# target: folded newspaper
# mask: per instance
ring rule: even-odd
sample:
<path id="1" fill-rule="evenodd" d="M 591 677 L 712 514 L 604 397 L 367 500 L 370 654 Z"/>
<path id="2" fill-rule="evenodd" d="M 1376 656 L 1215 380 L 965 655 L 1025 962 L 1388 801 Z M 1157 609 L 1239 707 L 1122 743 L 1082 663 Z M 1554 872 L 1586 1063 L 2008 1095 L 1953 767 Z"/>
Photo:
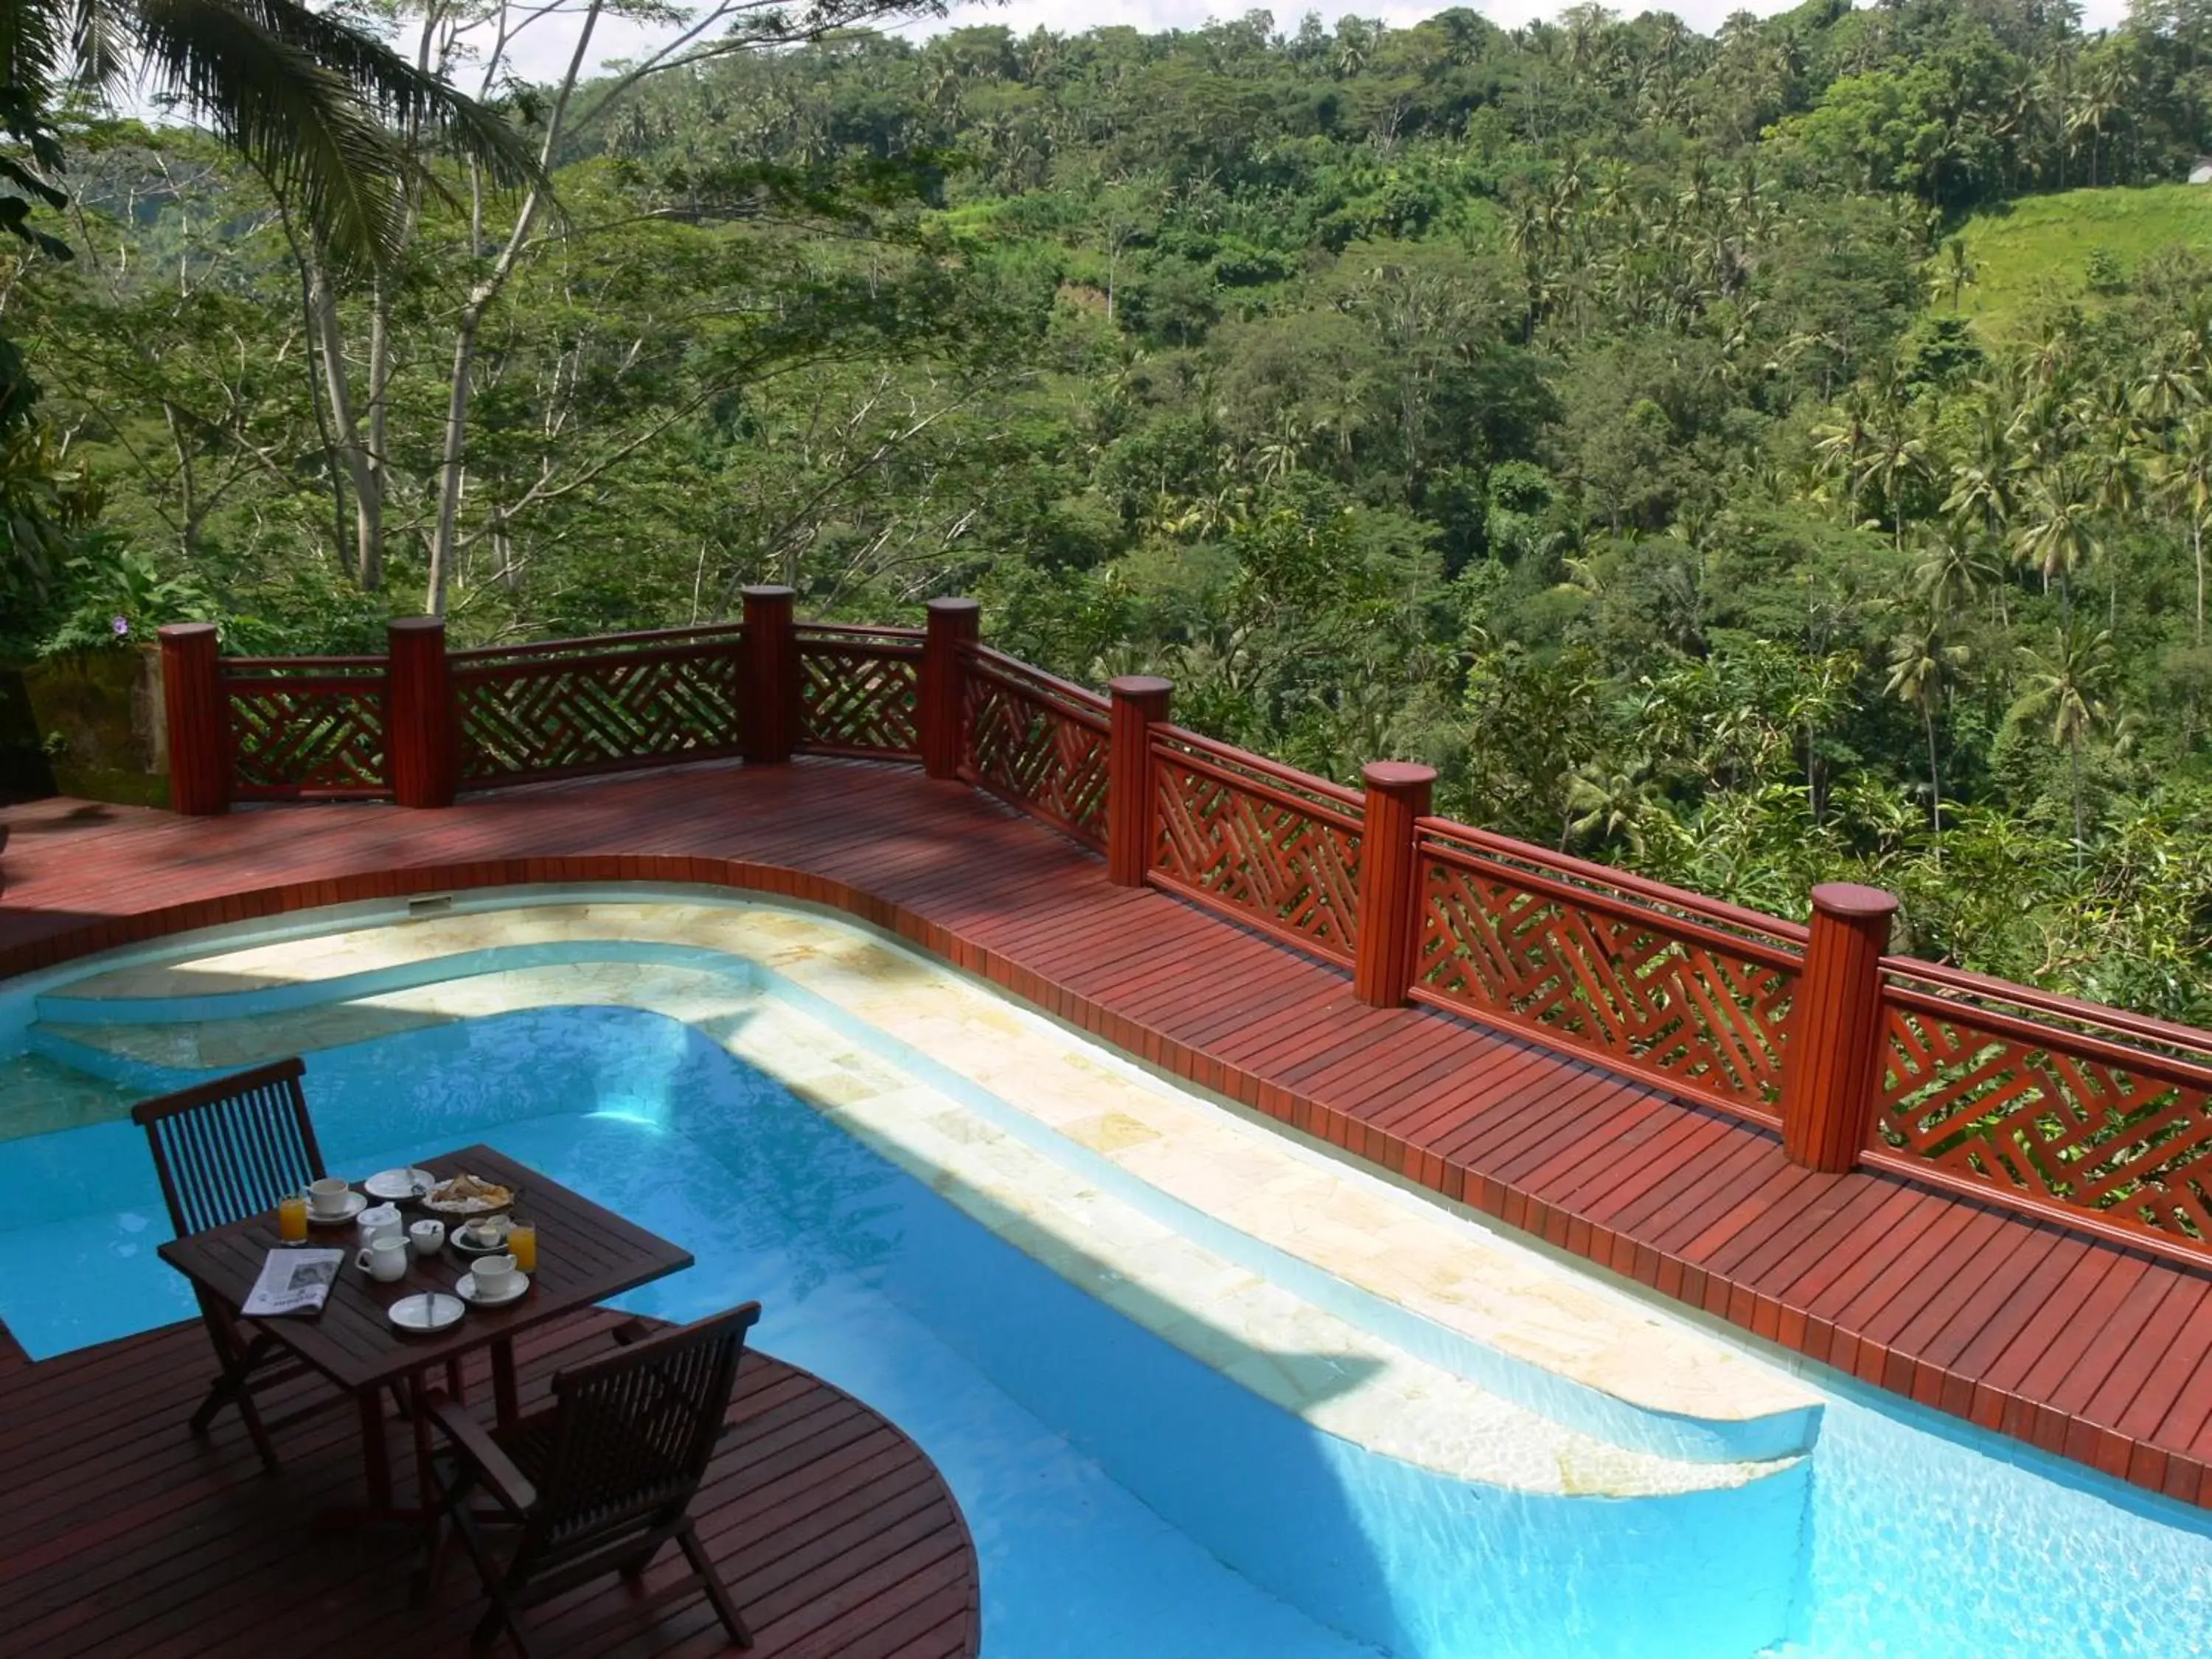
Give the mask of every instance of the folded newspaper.
<path id="1" fill-rule="evenodd" d="M 345 1257 L 341 1249 L 271 1249 L 256 1281 L 240 1311 L 245 1316 L 261 1317 L 319 1312 Z"/>

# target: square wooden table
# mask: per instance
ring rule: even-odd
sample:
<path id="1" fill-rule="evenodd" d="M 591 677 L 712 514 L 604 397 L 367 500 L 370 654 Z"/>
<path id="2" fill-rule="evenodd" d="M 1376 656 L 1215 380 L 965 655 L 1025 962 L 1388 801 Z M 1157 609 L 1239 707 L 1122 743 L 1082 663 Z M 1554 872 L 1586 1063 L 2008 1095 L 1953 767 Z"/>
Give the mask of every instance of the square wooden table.
<path id="1" fill-rule="evenodd" d="M 420 1164 L 442 1179 L 465 1170 L 517 1191 L 516 1211 L 538 1226 L 538 1259 L 528 1291 L 514 1303 L 492 1310 L 471 1305 L 452 1330 L 434 1335 L 402 1334 L 386 1316 L 390 1305 L 404 1296 L 432 1291 L 451 1292 L 468 1264 L 449 1247 L 426 1259 L 410 1255 L 408 1273 L 397 1282 L 377 1283 L 352 1264 L 361 1243 L 356 1224 L 311 1231 L 307 1244 L 343 1248 L 348 1256 L 319 1315 L 280 1316 L 246 1322 L 356 1398 L 360 1415 L 368 1492 L 363 1520 L 411 1518 L 394 1506 L 382 1398 L 386 1388 L 405 1388 L 419 1407 L 422 1375 L 430 1367 L 450 1366 L 478 1349 L 490 1349 L 495 1407 L 503 1425 L 519 1414 L 513 1343 L 517 1334 L 694 1264 L 691 1255 L 487 1146 L 477 1144 Z M 272 1212 L 163 1243 L 160 1255 L 234 1316 L 250 1293 L 270 1249 L 281 1243 Z M 412 1409 L 422 1506 L 428 1508 L 428 1435 L 424 1412 Z M 402 1208 L 408 1221 L 433 1212 Z"/>

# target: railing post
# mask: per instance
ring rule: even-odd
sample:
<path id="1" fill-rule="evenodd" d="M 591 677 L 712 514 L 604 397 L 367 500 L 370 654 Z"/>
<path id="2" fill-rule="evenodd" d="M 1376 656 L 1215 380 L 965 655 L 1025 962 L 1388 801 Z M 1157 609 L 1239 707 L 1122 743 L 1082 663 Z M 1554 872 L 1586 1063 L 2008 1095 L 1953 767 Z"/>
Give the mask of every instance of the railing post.
<path id="1" fill-rule="evenodd" d="M 226 812 L 229 804 L 230 737 L 228 714 L 220 682 L 218 630 L 213 623 L 168 624 L 159 628 L 171 809 L 185 815 L 213 815 Z"/>
<path id="2" fill-rule="evenodd" d="M 1156 677 L 1139 675 L 1118 678 L 1109 682 L 1110 709 L 1109 750 L 1107 849 L 1109 882 L 1122 886 L 1143 886 L 1151 863 L 1152 809 L 1151 727 L 1167 720 L 1172 688 L 1170 682 Z"/>
<path id="3" fill-rule="evenodd" d="M 974 643 L 980 635 L 980 604 L 967 598 L 939 598 L 927 602 L 927 625 L 920 677 L 918 720 L 921 754 L 927 775 L 934 779 L 952 779 L 957 775 L 962 748 L 963 648 Z"/>
<path id="4" fill-rule="evenodd" d="M 744 758 L 750 763 L 775 763 L 789 760 L 796 746 L 799 728 L 799 669 L 793 610 L 794 589 L 781 586 L 754 586 L 743 589 L 747 692 L 741 714 L 744 733 Z"/>
<path id="5" fill-rule="evenodd" d="M 1802 1167 L 1837 1174 L 1851 1169 L 1866 1138 L 1882 1046 L 1880 960 L 1887 948 L 1897 899 L 1879 889 L 1852 884 L 1826 884 L 1813 888 L 1810 934 L 1803 970 L 1793 997 L 1784 1036 L 1782 1111 L 1785 1156 Z"/>
<path id="6" fill-rule="evenodd" d="M 407 807 L 431 808 L 452 805 L 456 793 L 458 772 L 455 708 L 442 617 L 415 617 L 392 619 L 387 625 L 386 724 L 388 777 L 396 804 Z"/>
<path id="7" fill-rule="evenodd" d="M 1423 764 L 1377 761 L 1363 768 L 1365 799 L 1360 849 L 1359 907 L 1355 934 L 1354 994 L 1360 1002 L 1380 1007 L 1403 1006 L 1413 981 L 1419 936 L 1421 896 L 1416 821 L 1431 811 L 1436 771 Z"/>

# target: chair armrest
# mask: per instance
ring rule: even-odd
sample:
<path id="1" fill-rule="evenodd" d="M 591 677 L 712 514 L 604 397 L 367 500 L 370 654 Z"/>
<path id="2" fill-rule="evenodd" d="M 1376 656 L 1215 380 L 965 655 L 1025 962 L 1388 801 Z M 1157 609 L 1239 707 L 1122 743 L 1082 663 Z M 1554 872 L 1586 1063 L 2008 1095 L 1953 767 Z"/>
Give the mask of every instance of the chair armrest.
<path id="1" fill-rule="evenodd" d="M 519 1515 L 536 1504 L 535 1488 L 468 1409 L 441 1390 L 433 1389 L 425 1398 L 424 1406 L 432 1420 L 473 1468 L 493 1496 L 505 1507 Z"/>
<path id="2" fill-rule="evenodd" d="M 641 1317 L 631 1316 L 612 1328 L 610 1334 L 615 1343 L 621 1346 L 629 1346 L 653 1334 L 657 1328 Z"/>

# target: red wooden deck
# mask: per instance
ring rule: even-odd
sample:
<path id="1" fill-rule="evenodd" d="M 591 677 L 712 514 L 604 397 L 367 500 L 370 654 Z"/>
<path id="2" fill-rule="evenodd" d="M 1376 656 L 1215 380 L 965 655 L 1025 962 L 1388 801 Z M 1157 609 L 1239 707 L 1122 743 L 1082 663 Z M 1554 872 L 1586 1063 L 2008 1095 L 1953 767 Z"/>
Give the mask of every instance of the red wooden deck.
<path id="1" fill-rule="evenodd" d="M 283 1471 L 266 1477 L 235 1418 L 228 1413 L 205 1442 L 185 1430 L 212 1363 L 205 1334 L 196 1321 L 31 1365 L 0 1331 L 0 1651 L 50 1659 L 82 1656 L 285 1655 L 321 1650 L 372 1655 L 461 1656 L 483 1603 L 473 1572 L 456 1552 L 428 1607 L 410 1606 L 410 1552 L 400 1534 L 301 1537 L 317 1509 L 356 1497 L 360 1457 L 353 1409 L 340 1395 L 321 1389 L 332 1407 L 277 1432 Z M 807 1373 L 755 1352 L 744 1360 L 726 1438 L 692 1514 L 752 1629 L 761 1659 L 965 1659 L 979 1648 L 978 1578 L 967 1528 L 936 1471 L 908 1440 L 872 1412 Z M 540 1620 L 551 1650 L 600 1659 L 706 1655 L 730 1650 L 702 1600 L 692 1597 L 641 1613 L 617 1579 L 549 1603 Z M 520 1342 L 527 1407 L 566 1356 L 604 1352 L 615 1316 L 592 1312 Z M 644 1586 L 679 1575 L 661 1562 Z"/>
<path id="2" fill-rule="evenodd" d="M 892 929 L 1121 1046 L 1676 1298 L 1866 1380 L 2187 1502 L 2212 1504 L 2212 1273 L 1870 1171 L 1821 1175 L 1788 1164 L 1772 1133 L 1446 1014 L 1356 1003 L 1347 975 L 1153 890 L 1109 886 L 1098 858 L 964 787 L 879 765 L 804 759 L 784 767 L 712 768 L 516 789 L 434 813 L 376 806 L 276 807 L 209 820 L 56 800 L 12 810 L 0 909 L 0 974 L 179 928 L 342 900 L 522 881 L 641 879 L 712 882 L 822 901 Z"/>

